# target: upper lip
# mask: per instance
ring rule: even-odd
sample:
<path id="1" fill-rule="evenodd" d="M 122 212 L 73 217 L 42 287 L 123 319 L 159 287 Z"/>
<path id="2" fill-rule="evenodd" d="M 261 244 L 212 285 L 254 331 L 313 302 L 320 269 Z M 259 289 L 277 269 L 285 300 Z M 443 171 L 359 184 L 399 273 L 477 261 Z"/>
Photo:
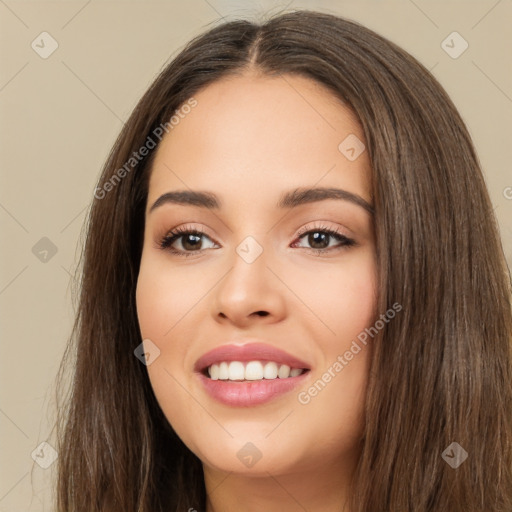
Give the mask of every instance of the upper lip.
<path id="1" fill-rule="evenodd" d="M 215 363 L 234 361 L 247 362 L 257 360 L 273 361 L 279 364 L 285 364 L 293 368 L 311 369 L 307 363 L 288 353 L 271 345 L 260 342 L 253 342 L 242 344 L 226 344 L 209 351 L 200 357 L 195 363 L 194 370 L 200 373 L 210 366 Z"/>

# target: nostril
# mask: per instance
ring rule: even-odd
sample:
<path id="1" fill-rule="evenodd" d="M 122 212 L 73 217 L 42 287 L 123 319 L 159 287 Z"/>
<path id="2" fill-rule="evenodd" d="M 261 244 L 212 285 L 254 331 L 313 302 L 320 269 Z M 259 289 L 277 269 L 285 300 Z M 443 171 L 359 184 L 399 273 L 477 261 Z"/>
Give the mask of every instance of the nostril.
<path id="1" fill-rule="evenodd" d="M 265 311 L 259 311 L 255 313 L 259 316 L 267 316 L 269 313 Z"/>

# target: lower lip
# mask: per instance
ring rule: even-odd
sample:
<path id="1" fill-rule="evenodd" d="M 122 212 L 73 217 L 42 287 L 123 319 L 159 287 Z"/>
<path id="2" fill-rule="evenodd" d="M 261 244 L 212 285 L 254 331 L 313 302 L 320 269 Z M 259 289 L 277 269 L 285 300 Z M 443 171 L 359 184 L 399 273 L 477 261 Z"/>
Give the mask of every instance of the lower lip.
<path id="1" fill-rule="evenodd" d="M 249 407 L 263 404 L 282 396 L 302 384 L 310 371 L 307 371 L 296 377 L 291 377 L 283 379 L 273 379 L 254 381 L 235 381 L 213 380 L 200 373 L 198 374 L 199 378 L 209 395 L 216 400 L 226 405 L 236 407 Z"/>

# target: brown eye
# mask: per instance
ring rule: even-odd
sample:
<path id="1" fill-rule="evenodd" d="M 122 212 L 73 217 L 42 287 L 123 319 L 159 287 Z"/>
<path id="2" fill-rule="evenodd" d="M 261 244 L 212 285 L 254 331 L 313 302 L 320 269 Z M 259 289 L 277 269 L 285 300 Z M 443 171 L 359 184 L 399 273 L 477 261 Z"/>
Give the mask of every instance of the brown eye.
<path id="1" fill-rule="evenodd" d="M 305 241 L 309 244 L 309 248 L 318 251 L 325 251 L 342 247 L 346 247 L 355 245 L 355 241 L 336 231 L 329 229 L 313 229 L 302 233 L 299 237 L 299 240 Z M 338 242 L 332 245 L 332 241 Z M 298 245 L 300 247 L 305 247 L 302 245 Z M 297 246 L 297 244 L 293 245 Z"/>
<path id="2" fill-rule="evenodd" d="M 310 232 L 307 236 L 307 240 L 311 247 L 317 249 L 324 249 L 328 247 L 330 241 L 331 235 L 321 232 Z"/>
<path id="3" fill-rule="evenodd" d="M 202 235 L 189 234 L 187 235 L 181 235 L 181 243 L 182 247 L 186 250 L 197 250 L 201 249 L 202 241 Z"/>
<path id="4" fill-rule="evenodd" d="M 166 234 L 162 239 L 160 243 L 160 248 L 169 250 L 174 253 L 178 253 L 188 255 L 185 253 L 198 252 L 208 248 L 214 248 L 215 243 L 204 233 L 196 230 L 185 230 L 177 229 Z M 209 243 L 204 241 L 206 239 L 211 243 Z"/>

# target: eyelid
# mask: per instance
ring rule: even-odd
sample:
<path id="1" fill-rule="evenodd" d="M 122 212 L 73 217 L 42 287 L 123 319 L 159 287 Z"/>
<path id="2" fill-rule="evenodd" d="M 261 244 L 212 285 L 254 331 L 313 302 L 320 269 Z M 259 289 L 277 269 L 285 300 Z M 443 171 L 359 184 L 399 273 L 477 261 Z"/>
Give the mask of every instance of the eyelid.
<path id="1" fill-rule="evenodd" d="M 330 221 L 315 221 L 305 225 L 298 230 L 297 231 L 297 238 L 301 237 L 305 234 L 312 231 L 324 231 L 333 232 L 348 239 L 353 238 L 348 229 L 342 228 L 338 225 L 331 225 Z"/>

